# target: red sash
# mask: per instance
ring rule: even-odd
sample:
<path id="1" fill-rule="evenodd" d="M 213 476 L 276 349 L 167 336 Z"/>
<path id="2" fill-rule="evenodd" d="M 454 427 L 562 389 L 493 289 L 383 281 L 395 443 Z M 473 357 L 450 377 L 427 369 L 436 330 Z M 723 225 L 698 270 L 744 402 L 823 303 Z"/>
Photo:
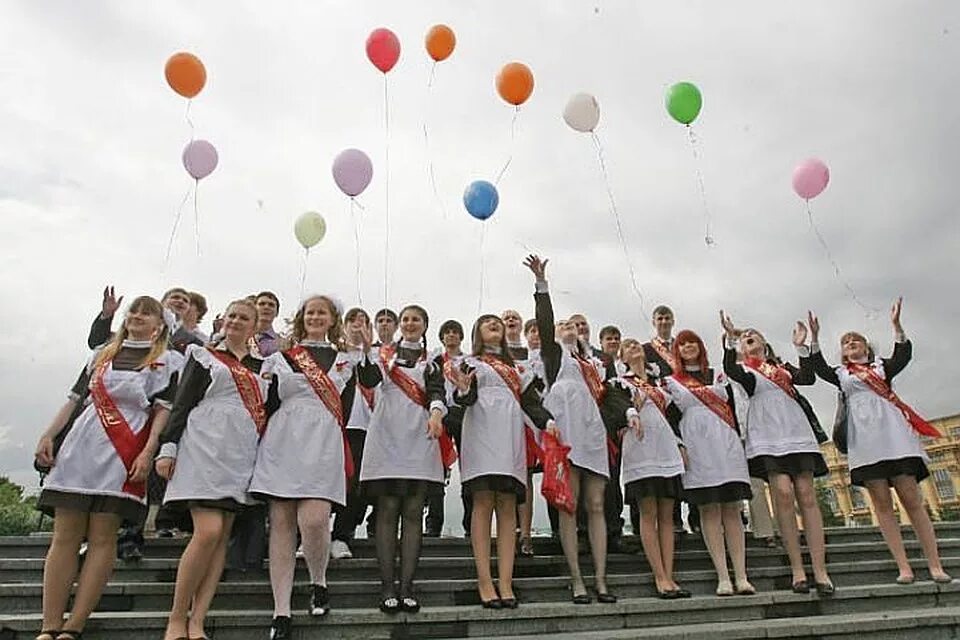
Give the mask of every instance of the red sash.
<path id="1" fill-rule="evenodd" d="M 580 368 L 585 383 L 598 406 L 603 402 L 605 391 L 604 383 L 599 373 L 590 359 L 584 357 L 576 352 L 573 356 Z"/>
<path id="2" fill-rule="evenodd" d="M 518 403 L 522 406 L 521 397 L 521 380 L 518 371 L 501 360 L 488 354 L 483 354 L 479 358 L 491 367 L 503 380 L 514 396 Z M 536 466 L 537 462 L 543 460 L 543 451 L 537 442 L 533 430 L 529 425 L 525 425 L 526 462 L 528 468 Z"/>
<path id="3" fill-rule="evenodd" d="M 225 352 L 207 346 L 208 351 L 230 371 L 241 399 L 251 418 L 255 424 L 258 436 L 262 437 L 267 425 L 266 412 L 263 397 L 260 389 L 257 375 L 248 369 L 238 359 L 227 356 Z"/>
<path id="4" fill-rule="evenodd" d="M 373 389 L 369 389 L 358 384 L 357 386 L 360 392 L 368 406 L 371 411 L 373 410 L 374 406 L 375 391 Z"/>
<path id="5" fill-rule="evenodd" d="M 659 338 L 653 338 L 650 343 L 652 347 L 661 358 L 665 360 L 674 372 L 679 372 L 679 368 L 670 349 L 669 349 L 661 342 Z"/>
<path id="6" fill-rule="evenodd" d="M 352 454 L 346 432 L 346 417 L 344 413 L 340 393 L 327 373 L 323 371 L 307 349 L 298 345 L 286 352 L 299 368 L 320 400 L 335 418 L 341 430 L 344 453 L 344 471 L 348 482 L 354 475 L 355 471 L 352 458 Z"/>
<path id="7" fill-rule="evenodd" d="M 383 345 L 380 350 L 380 356 L 382 364 L 392 382 L 415 404 L 428 409 L 428 400 L 425 390 L 419 386 L 415 380 L 402 371 L 402 367 L 392 366 L 389 361 L 393 356 L 395 350 L 392 345 Z M 457 454 L 452 437 L 442 428 L 438 441 L 443 465 L 447 468 L 451 467 L 457 459 Z"/>
<path id="8" fill-rule="evenodd" d="M 647 397 L 651 400 L 663 416 L 666 418 L 667 403 L 666 398 L 662 391 L 650 383 L 635 376 L 629 376 L 624 378 L 639 389 L 645 392 Z"/>
<path id="9" fill-rule="evenodd" d="M 915 410 L 900 399 L 887 382 L 870 367 L 866 365 L 853 363 L 845 365 L 848 371 L 855 376 L 873 391 L 896 406 L 901 412 L 914 431 L 920 435 L 935 438 L 943 437 L 941 433 L 932 425 L 915 412 Z"/>
<path id="10" fill-rule="evenodd" d="M 733 411 L 724 399 L 720 397 L 698 380 L 688 375 L 675 375 L 674 379 L 689 391 L 703 404 L 720 418 L 724 422 L 732 428 L 736 428 L 736 423 L 734 417 Z"/>
<path id="11" fill-rule="evenodd" d="M 744 362 L 745 364 L 762 375 L 777 386 L 792 398 L 796 399 L 797 393 L 792 381 L 792 376 L 786 368 L 757 358 L 747 358 Z"/>
<path id="12" fill-rule="evenodd" d="M 107 359 L 96 367 L 89 386 L 93 405 L 104 429 L 129 474 L 136 459 L 144 449 L 150 437 L 152 416 L 138 433 L 134 433 L 123 415 L 107 391 L 103 378 L 107 368 L 112 364 Z M 145 494 L 145 482 L 132 482 L 128 476 L 122 487 L 122 491 L 142 499 Z"/>

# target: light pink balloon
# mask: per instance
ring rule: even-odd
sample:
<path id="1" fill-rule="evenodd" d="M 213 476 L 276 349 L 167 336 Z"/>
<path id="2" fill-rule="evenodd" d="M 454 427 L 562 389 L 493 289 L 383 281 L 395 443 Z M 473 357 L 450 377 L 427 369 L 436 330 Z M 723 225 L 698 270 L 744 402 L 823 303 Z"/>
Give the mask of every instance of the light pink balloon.
<path id="1" fill-rule="evenodd" d="M 794 191 L 803 199 L 808 200 L 818 196 L 828 185 L 830 176 L 828 167 L 820 159 L 812 158 L 802 162 L 794 169 L 792 181 Z"/>
<path id="2" fill-rule="evenodd" d="M 363 151 L 356 149 L 346 149 L 336 156 L 333 163 L 332 172 L 335 181 L 339 188 L 347 195 L 353 197 L 358 195 L 364 191 L 371 181 L 373 173 L 373 168 L 371 160 Z"/>
<path id="3" fill-rule="evenodd" d="M 203 179 L 214 171 L 218 164 L 218 153 L 212 144 L 205 140 L 193 140 L 185 148 L 182 155 L 182 161 L 185 168 L 189 175 L 197 180 Z"/>

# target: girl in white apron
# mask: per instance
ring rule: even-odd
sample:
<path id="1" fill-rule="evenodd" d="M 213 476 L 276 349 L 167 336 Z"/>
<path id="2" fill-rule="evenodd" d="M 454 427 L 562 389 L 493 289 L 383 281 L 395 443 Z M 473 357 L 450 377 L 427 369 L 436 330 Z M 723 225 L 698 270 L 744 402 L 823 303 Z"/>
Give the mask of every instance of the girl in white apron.
<path id="1" fill-rule="evenodd" d="M 513 592 L 512 581 L 516 541 L 516 506 L 526 498 L 527 463 L 526 416 L 539 429 L 547 428 L 559 433 L 550 414 L 543 407 L 531 372 L 521 373 L 514 363 L 507 346 L 503 321 L 495 315 L 483 315 L 475 322 L 472 334 L 473 354 L 453 374 L 457 389 L 453 401 L 465 408 L 461 440 L 461 480 L 465 491 L 471 495 L 473 507 L 471 541 L 477 570 L 479 594 L 483 608 L 517 608 L 518 602 Z M 490 566 L 491 520 L 495 510 L 497 521 L 498 590 L 494 587 Z"/>
<path id="2" fill-rule="evenodd" d="M 360 475 L 363 493 L 376 502 L 376 545 L 381 574 L 381 610 L 387 613 L 419 611 L 420 605 L 413 592 L 413 582 L 420 552 L 423 507 L 428 485 L 432 483 L 443 484 L 444 472 L 438 440 L 443 434 L 442 418 L 445 413 L 443 373 L 427 357 L 425 331 L 428 325 L 427 312 L 419 306 L 409 305 L 400 312 L 401 341 L 370 351 L 358 366 L 358 382 L 368 389 L 376 389 L 375 408 L 368 427 Z M 395 582 L 397 531 L 402 517 L 403 523 L 400 544 L 401 569 L 399 598 Z M 369 346 L 371 337 L 365 332 L 364 343 Z"/>
<path id="3" fill-rule="evenodd" d="M 604 603 L 616 602 L 616 596 L 609 592 L 606 582 L 607 537 L 604 510 L 604 494 L 609 475 L 607 432 L 598 407 L 604 392 L 603 378 L 605 367 L 591 355 L 578 340 L 576 325 L 572 322 L 561 323 L 558 336 L 545 273 L 547 261 L 531 254 L 524 263 L 536 277 L 535 308 L 547 388 L 543 406 L 556 418 L 562 442 L 571 447 L 569 458 L 571 465 L 570 478 L 575 504 L 582 489 L 588 521 L 587 525 L 595 572 L 595 582 L 598 601 Z M 575 514 L 561 512 L 559 516 L 561 542 L 571 575 L 572 601 L 576 604 L 587 604 L 592 601 L 583 580 L 579 564 Z"/>
<path id="4" fill-rule="evenodd" d="M 918 484 L 929 475 L 927 460 L 921 437 L 940 437 L 939 432 L 922 418 L 893 392 L 891 385 L 893 378 L 908 365 L 912 356 L 912 343 L 906 338 L 900 319 L 902 303 L 902 297 L 893 304 L 891 318 L 896 340 L 892 357 L 888 359 L 876 358 L 865 337 L 855 332 L 849 332 L 840 337 L 842 366 L 834 367 L 826 363 L 818 341 L 820 327 L 817 317 L 809 313 L 811 341 L 809 364 L 820 378 L 839 388 L 846 400 L 848 457 L 852 485 L 867 487 L 884 538 L 898 566 L 897 584 L 910 584 L 916 580 L 905 550 L 899 523 L 893 509 L 890 488 L 895 490 L 910 519 L 926 558 L 932 579 L 939 583 L 948 583 L 952 580 L 942 567 L 935 533 Z"/>
<path id="5" fill-rule="evenodd" d="M 742 502 L 752 496 L 746 459 L 738 428 L 731 391 L 725 378 L 714 382 L 703 341 L 692 331 L 686 330 L 678 333 L 673 346 L 674 358 L 683 368 L 664 379 L 665 388 L 682 414 L 680 430 L 687 453 L 687 464 L 682 478 L 685 500 L 699 508 L 703 536 L 718 576 L 717 595 L 752 594 L 756 591 L 747 579 L 744 532 L 741 518 Z M 730 580 L 726 557 L 728 549 L 734 569 L 734 584 Z"/>
<path id="6" fill-rule="evenodd" d="M 257 452 L 256 464 L 249 491 L 255 497 L 270 503 L 269 569 L 274 598 L 274 616 L 271 632 L 272 639 L 291 638 L 291 597 L 295 570 L 298 526 L 303 542 L 303 550 L 310 576 L 311 595 L 308 615 L 324 616 L 330 609 L 326 572 L 329 559 L 331 505 L 345 505 L 348 480 L 354 475 L 353 462 L 347 451 L 346 429 L 355 389 L 354 364 L 340 348 L 342 341 L 342 323 L 338 304 L 330 296 L 314 295 L 305 299 L 295 314 L 292 331 L 293 347 L 273 354 L 264 361 L 261 374 L 275 379 L 279 406 L 272 413 Z"/>
<path id="7" fill-rule="evenodd" d="M 675 502 L 682 494 L 681 477 L 685 469 L 683 459 L 685 453 L 678 426 L 682 416 L 667 392 L 648 381 L 645 353 L 642 344 L 635 339 L 627 338 L 621 343 L 620 358 L 627 368 L 608 392 L 609 399 L 607 410 L 620 428 L 621 474 L 625 489 L 625 501 L 640 511 L 640 535 L 645 554 L 653 572 L 658 598 L 673 599 L 690 597 L 690 592 L 680 587 L 673 579 L 674 552 L 673 510 Z"/>
<path id="8" fill-rule="evenodd" d="M 816 417 L 795 386 L 813 384 L 816 378 L 812 370 L 781 363 L 760 333 L 754 329 L 740 330 L 721 311 L 721 323 L 725 331 L 724 370 L 730 378 L 740 384 L 749 397 L 745 428 L 745 443 L 750 475 L 769 482 L 781 538 L 790 560 L 792 575 L 792 590 L 796 593 L 808 593 L 810 589 L 803 564 L 796 515 L 799 508 L 810 553 L 816 588 L 819 595 L 833 595 L 834 588 L 827 572 L 822 517 L 816 498 L 814 478 L 827 475 L 828 471 L 812 427 Z M 801 347 L 806 339 L 807 328 L 799 322 L 793 333 L 794 346 Z"/>
<path id="9" fill-rule="evenodd" d="M 156 463 L 157 474 L 169 481 L 163 504 L 175 510 L 189 510 L 193 525 L 193 534 L 180 559 L 171 611 L 164 640 L 205 637 L 203 625 L 223 569 L 227 544 L 235 515 L 245 505 L 254 503 L 248 491 L 256 460 L 258 443 L 267 423 L 268 412 L 265 401 L 270 382 L 259 374 L 263 361 L 249 350 L 249 340 L 253 336 L 257 320 L 257 307 L 247 299 L 231 302 L 224 315 L 223 339 L 217 347 L 188 346 L 186 363 L 168 427 L 161 436 L 161 448 Z"/>
<path id="10" fill-rule="evenodd" d="M 116 555 L 117 533 L 122 520 L 140 521 L 146 510 L 145 483 L 175 392 L 182 356 L 168 349 L 169 333 L 159 301 L 143 295 L 132 302 L 122 327 L 108 344 L 94 353 L 71 392 L 67 403 L 62 407 L 40 439 L 36 452 L 37 465 L 50 469 L 38 502 L 38 508 L 54 517 L 54 532 L 44 565 L 43 625 L 38 640 L 79 640 L 91 611 L 95 608 L 113 568 Z M 72 611 L 65 623 L 63 618 L 78 569 L 79 547 L 85 539 L 89 545 L 75 594 Z M 54 442 L 67 426 L 71 415 L 76 415 L 57 452 Z"/>

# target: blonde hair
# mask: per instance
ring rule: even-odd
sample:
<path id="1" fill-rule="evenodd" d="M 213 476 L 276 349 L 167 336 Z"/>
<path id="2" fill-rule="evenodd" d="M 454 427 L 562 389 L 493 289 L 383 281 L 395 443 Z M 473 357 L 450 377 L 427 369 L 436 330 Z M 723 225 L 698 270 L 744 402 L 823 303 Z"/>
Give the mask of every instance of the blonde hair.
<path id="1" fill-rule="evenodd" d="M 306 330 L 304 320 L 305 312 L 309 303 L 317 300 L 322 301 L 333 319 L 333 322 L 327 331 L 327 337 L 328 341 L 339 349 L 343 348 L 343 322 L 336 305 L 331 299 L 323 295 L 315 295 L 304 300 L 294 317 L 291 338 L 294 343 L 298 343 L 306 338 Z"/>
<path id="2" fill-rule="evenodd" d="M 157 318 L 160 322 L 159 331 L 151 339 L 151 348 L 138 365 L 137 368 L 141 368 L 155 361 L 168 349 L 169 331 L 168 327 L 164 321 L 163 308 L 160 302 L 149 296 L 140 296 L 133 300 L 127 312 L 141 312 Z M 94 367 L 98 366 L 107 361 L 112 361 L 122 347 L 122 343 L 130 336 L 125 321 L 113 337 L 111 341 L 100 351 L 94 363 Z"/>
<path id="3" fill-rule="evenodd" d="M 847 360 L 845 356 L 842 355 L 842 345 L 849 337 L 863 342 L 866 346 L 868 362 L 874 360 L 875 354 L 873 347 L 864 335 L 855 331 L 850 331 L 845 333 L 840 337 L 841 353 L 841 360 L 843 364 L 847 364 Z"/>

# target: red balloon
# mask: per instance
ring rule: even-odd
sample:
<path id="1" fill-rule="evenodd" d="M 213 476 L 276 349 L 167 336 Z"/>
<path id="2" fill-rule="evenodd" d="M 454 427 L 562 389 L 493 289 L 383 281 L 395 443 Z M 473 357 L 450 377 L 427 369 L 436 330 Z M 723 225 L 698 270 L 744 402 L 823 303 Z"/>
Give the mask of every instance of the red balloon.
<path id="1" fill-rule="evenodd" d="M 391 30 L 384 28 L 378 28 L 371 32 L 366 41 L 366 54 L 371 63 L 383 73 L 389 72 L 396 64 L 400 55 L 400 43 L 397 37 Z"/>

